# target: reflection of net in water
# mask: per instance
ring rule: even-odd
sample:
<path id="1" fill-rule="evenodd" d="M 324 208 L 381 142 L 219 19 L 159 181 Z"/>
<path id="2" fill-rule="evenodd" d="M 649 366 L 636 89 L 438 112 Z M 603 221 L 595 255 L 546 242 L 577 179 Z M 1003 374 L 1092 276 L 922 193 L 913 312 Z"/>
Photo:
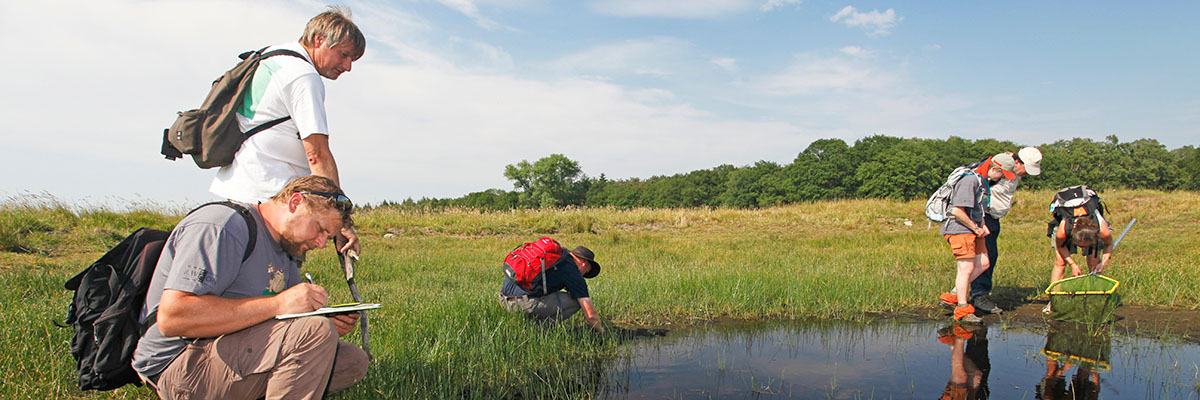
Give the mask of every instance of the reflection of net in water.
<path id="1" fill-rule="evenodd" d="M 1111 327 L 1107 326 L 1099 327 L 1074 323 L 1050 323 L 1047 335 L 1046 344 L 1042 352 L 1047 358 L 1058 362 L 1078 365 L 1082 368 L 1098 369 L 1111 370 L 1110 357 L 1112 338 Z"/>
<path id="2" fill-rule="evenodd" d="M 1050 295 L 1051 311 L 1050 317 L 1054 320 L 1096 324 L 1113 322 L 1115 309 L 1121 305 L 1120 295 L 1115 291 L 1120 283 L 1116 280 L 1103 275 L 1092 275 L 1088 274 L 1061 280 L 1053 283 L 1047 288 L 1046 293 Z"/>

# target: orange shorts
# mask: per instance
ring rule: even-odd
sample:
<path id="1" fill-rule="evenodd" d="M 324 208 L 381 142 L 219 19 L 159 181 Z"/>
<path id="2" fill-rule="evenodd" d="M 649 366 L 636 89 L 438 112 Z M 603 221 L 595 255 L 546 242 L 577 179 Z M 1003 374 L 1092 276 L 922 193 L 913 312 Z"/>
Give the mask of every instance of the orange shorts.
<path id="1" fill-rule="evenodd" d="M 973 233 L 964 233 L 962 234 L 944 235 L 950 246 L 955 259 L 964 259 L 973 258 L 978 254 L 983 254 L 987 252 L 985 238 L 978 236 Z"/>

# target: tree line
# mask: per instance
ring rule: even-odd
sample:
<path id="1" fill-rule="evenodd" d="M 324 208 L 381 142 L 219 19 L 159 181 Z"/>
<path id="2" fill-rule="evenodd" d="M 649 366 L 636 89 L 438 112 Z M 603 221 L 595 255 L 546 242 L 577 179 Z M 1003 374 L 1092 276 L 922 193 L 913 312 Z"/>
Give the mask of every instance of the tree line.
<path id="1" fill-rule="evenodd" d="M 1016 151 L 1023 146 L 1010 142 L 990 139 L 970 140 L 954 137 L 943 139 L 902 138 L 877 135 L 857 140 L 852 146 L 840 139 L 822 139 L 813 142 L 788 165 L 763 160 L 743 167 L 728 165 L 667 176 L 610 180 L 604 174 L 592 178 L 582 173 L 581 165 L 561 154 L 553 154 L 532 162 L 524 160 L 506 167 L 503 175 L 514 183 L 513 190 L 490 189 L 451 199 L 409 199 L 400 203 L 384 202 L 381 206 L 420 208 L 460 207 L 487 210 L 580 206 L 629 208 L 708 207 L 752 208 L 831 199 L 874 198 L 905 200 L 927 197 L 944 182 L 953 169 L 1004 151 Z M 1059 188 L 1084 183 L 1100 191 L 1113 188 L 1172 190 L 1200 190 L 1200 149 L 1190 145 L 1170 150 L 1153 138 L 1121 143 L 1115 135 L 1100 141 L 1077 138 L 1037 146 L 1043 154 L 1042 175 L 1022 180 L 1023 189 Z"/>

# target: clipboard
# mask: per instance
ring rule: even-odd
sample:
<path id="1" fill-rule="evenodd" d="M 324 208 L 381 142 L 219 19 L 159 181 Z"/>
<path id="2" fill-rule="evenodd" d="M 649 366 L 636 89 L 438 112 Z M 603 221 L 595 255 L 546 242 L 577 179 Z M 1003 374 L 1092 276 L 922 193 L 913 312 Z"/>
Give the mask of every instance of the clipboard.
<path id="1" fill-rule="evenodd" d="M 382 307 L 382 304 L 372 303 L 346 303 L 320 308 L 320 309 L 304 313 L 284 314 L 275 316 L 275 319 L 280 320 L 319 315 L 332 315 L 343 314 L 360 311 L 374 309 Z"/>

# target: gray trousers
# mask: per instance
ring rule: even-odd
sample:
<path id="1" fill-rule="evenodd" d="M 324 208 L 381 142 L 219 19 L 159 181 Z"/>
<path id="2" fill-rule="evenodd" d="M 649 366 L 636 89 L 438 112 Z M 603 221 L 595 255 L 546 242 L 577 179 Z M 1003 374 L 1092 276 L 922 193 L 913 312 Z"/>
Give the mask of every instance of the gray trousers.
<path id="1" fill-rule="evenodd" d="M 580 308 L 580 303 L 567 292 L 560 291 L 539 297 L 529 297 L 525 296 L 509 297 L 499 293 L 498 299 L 502 307 L 509 312 L 520 312 L 532 319 L 543 321 L 562 321 L 574 315 Z"/>

